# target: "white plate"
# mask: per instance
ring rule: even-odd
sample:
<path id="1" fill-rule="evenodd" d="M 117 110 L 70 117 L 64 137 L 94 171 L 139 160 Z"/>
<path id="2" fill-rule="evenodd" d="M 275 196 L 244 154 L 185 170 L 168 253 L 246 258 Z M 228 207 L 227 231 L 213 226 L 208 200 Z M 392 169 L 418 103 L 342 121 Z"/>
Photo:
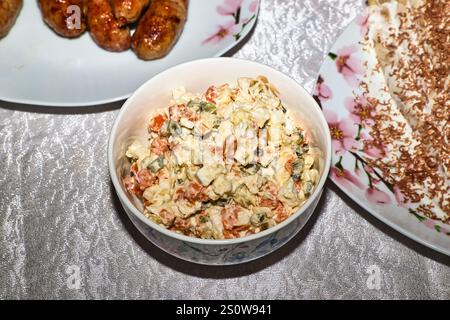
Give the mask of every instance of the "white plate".
<path id="1" fill-rule="evenodd" d="M 44 24 L 36 1 L 26 0 L 15 25 L 6 38 L 0 40 L 0 100 L 26 104 L 56 106 L 82 106 L 102 104 L 124 99 L 130 96 L 140 85 L 153 76 L 175 65 L 192 60 L 222 55 L 231 49 L 250 32 L 255 23 L 259 8 L 259 1 L 251 0 L 234 1 L 224 0 L 190 0 L 188 20 L 182 35 L 173 50 L 163 59 L 146 62 L 138 59 L 131 50 L 121 53 L 110 53 L 98 47 L 91 39 L 88 33 L 77 39 L 71 40 L 60 37 Z M 208 42 L 204 41 L 218 32 L 220 26 L 228 27 L 228 35 L 218 41 L 217 37 Z M 234 16 L 224 14 L 229 11 L 235 12 L 241 2 L 238 24 Z M 235 3 L 235 7 L 230 7 L 229 3 Z"/>
<path id="2" fill-rule="evenodd" d="M 344 151 L 342 155 L 341 167 L 339 167 L 340 156 L 337 152 L 337 148 L 341 148 L 338 143 L 333 143 L 331 178 L 335 184 L 340 188 L 362 207 L 370 213 L 391 227 L 412 239 L 444 254 L 450 255 L 450 225 L 427 218 L 414 209 L 411 205 L 398 203 L 395 195 L 387 185 L 376 176 L 376 171 L 372 172 L 369 167 L 366 174 L 361 167 L 361 162 L 357 160 L 358 156 L 363 156 L 365 152 L 358 148 Z M 351 52 L 350 56 L 352 60 L 349 64 L 359 64 L 359 68 L 364 69 L 365 63 L 372 64 L 370 56 L 362 50 L 362 42 L 365 26 L 364 21 L 366 16 L 362 15 L 354 20 L 341 35 L 331 50 L 321 68 L 319 75 L 319 83 L 316 87 L 315 98 L 320 103 L 329 123 L 330 128 L 338 122 L 340 128 L 356 126 L 358 124 L 351 118 L 346 106 L 346 100 L 362 93 L 356 82 L 362 77 L 357 73 L 344 75 L 338 71 L 336 62 L 340 55 L 347 55 Z M 378 181 L 369 193 L 369 173 L 374 177 L 373 181 Z M 357 134 L 349 134 L 350 130 L 346 130 L 351 142 Z M 375 93 L 371 91 L 371 96 L 379 96 L 379 92 Z M 359 170 L 355 167 L 355 162 L 359 162 Z M 341 50 L 352 46 L 353 50 Z M 352 66 L 355 71 L 357 66 Z M 331 116 L 333 112 L 335 119 Z"/>

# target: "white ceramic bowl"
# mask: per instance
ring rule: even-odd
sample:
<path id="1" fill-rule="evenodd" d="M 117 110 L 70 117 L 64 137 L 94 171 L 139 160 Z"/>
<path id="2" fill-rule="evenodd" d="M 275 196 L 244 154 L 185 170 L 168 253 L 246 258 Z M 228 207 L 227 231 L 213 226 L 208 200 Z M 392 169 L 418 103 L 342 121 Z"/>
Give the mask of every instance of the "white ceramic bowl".
<path id="1" fill-rule="evenodd" d="M 317 103 L 302 87 L 289 77 L 267 66 L 258 63 L 230 58 L 212 58 L 185 63 L 167 70 L 149 80 L 128 99 L 122 108 L 114 124 L 109 140 L 108 159 L 111 178 L 119 198 L 127 214 L 140 232 L 161 249 L 177 257 L 200 264 L 219 265 L 235 264 L 250 261 L 265 255 L 279 248 L 293 237 L 307 222 L 314 210 L 320 197 L 330 168 L 331 150 L 331 140 L 327 123 Z M 259 233 L 242 238 L 222 240 L 211 240 L 192 238 L 168 230 L 146 218 L 142 212 L 142 205 L 128 194 L 120 181 L 126 161 L 124 156 L 128 146 L 137 138 L 145 139 L 147 135 L 147 122 L 152 111 L 167 106 L 173 88 L 184 86 L 190 92 L 203 92 L 213 84 L 218 85 L 226 83 L 234 84 L 239 77 L 255 77 L 261 75 L 266 76 L 279 90 L 284 104 L 292 111 L 315 144 L 322 150 L 323 156 L 320 165 L 320 181 L 306 203 L 295 214 L 276 226 Z"/>

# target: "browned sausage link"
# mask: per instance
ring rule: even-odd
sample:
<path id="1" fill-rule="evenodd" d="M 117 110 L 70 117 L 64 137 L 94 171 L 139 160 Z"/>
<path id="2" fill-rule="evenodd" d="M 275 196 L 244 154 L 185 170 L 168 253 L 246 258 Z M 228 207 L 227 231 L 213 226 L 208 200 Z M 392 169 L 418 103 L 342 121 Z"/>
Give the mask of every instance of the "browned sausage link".
<path id="1" fill-rule="evenodd" d="M 157 59 L 166 55 L 172 48 L 178 39 L 185 24 L 187 17 L 188 0 L 153 0 L 150 6 L 140 21 L 132 40 L 132 48 L 140 59 L 147 60 Z"/>
<path id="2" fill-rule="evenodd" d="M 136 22 L 139 18 L 144 10 L 147 6 L 151 0 L 111 0 L 115 16 L 123 25 Z"/>
<path id="3" fill-rule="evenodd" d="M 0 38 L 3 38 L 10 30 L 14 24 L 23 4 L 23 0 L 2 0 L 0 3 Z"/>
<path id="4" fill-rule="evenodd" d="M 85 13 L 85 0 L 39 0 L 39 3 L 44 20 L 58 35 L 68 38 L 73 38 L 78 37 L 85 32 L 86 28 Z"/>
<path id="5" fill-rule="evenodd" d="M 89 0 L 87 8 L 88 24 L 90 33 L 94 41 L 102 48 L 109 51 L 118 52 L 124 51 L 130 48 L 131 38 L 129 27 L 121 27 L 121 25 L 114 15 L 109 0 Z"/>

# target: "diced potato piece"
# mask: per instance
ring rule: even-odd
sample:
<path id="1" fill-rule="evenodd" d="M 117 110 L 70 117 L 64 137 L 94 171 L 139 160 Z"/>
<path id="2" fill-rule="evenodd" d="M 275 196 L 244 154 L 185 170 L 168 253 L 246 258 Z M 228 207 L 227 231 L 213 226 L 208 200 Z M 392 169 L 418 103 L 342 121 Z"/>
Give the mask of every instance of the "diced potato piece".
<path id="1" fill-rule="evenodd" d="M 278 197 L 285 206 L 289 208 L 292 208 L 298 205 L 299 200 L 298 197 L 298 193 L 295 189 L 294 186 L 294 182 L 292 178 L 290 178 L 280 189 L 278 193 Z"/>
<path id="2" fill-rule="evenodd" d="M 266 168 L 264 167 L 263 166 L 260 170 L 260 172 L 262 176 L 267 178 L 271 178 L 275 175 L 275 171 L 273 167 L 270 166 Z"/>
<path id="3" fill-rule="evenodd" d="M 243 184 L 237 189 L 235 194 L 234 195 L 234 200 L 242 206 L 244 207 L 248 207 L 256 205 L 257 201 L 257 199 L 249 190 L 245 184 Z"/>
<path id="4" fill-rule="evenodd" d="M 309 169 L 313 166 L 314 162 L 314 156 L 310 155 L 311 154 L 306 154 L 304 158 L 304 169 Z"/>
<path id="5" fill-rule="evenodd" d="M 213 201 L 218 200 L 220 197 L 220 195 L 216 193 L 213 187 L 214 186 L 208 186 L 205 190 L 204 192 L 208 197 L 210 199 Z"/>
<path id="6" fill-rule="evenodd" d="M 205 166 L 198 170 L 196 174 L 197 177 L 200 182 L 203 186 L 207 186 L 222 173 L 224 173 L 224 169 L 225 169 L 223 165 L 208 165 L 210 166 Z"/>
<path id="7" fill-rule="evenodd" d="M 190 202 L 183 200 L 181 200 L 176 203 L 177 205 L 177 207 L 182 217 L 182 218 L 186 218 L 194 214 L 198 211 L 201 210 L 201 202 L 196 202 L 193 204 L 190 203 Z"/>
<path id="8" fill-rule="evenodd" d="M 282 136 L 283 128 L 279 125 L 270 125 L 268 129 L 268 145 L 273 147 L 275 148 L 279 146 L 281 144 L 282 140 Z"/>
<path id="9" fill-rule="evenodd" d="M 225 106 L 232 101 L 231 96 L 231 90 L 228 84 L 227 85 L 221 86 L 219 89 L 219 94 L 215 101 L 217 106 L 219 107 Z"/>
<path id="10" fill-rule="evenodd" d="M 174 157 L 175 163 L 179 165 L 185 164 L 189 164 L 191 163 L 192 153 L 191 146 L 190 148 L 189 143 L 182 142 L 177 145 L 173 148 L 172 153 Z"/>
<path id="11" fill-rule="evenodd" d="M 320 176 L 319 177 L 319 172 L 315 169 L 310 169 L 312 170 L 305 171 L 302 176 L 302 179 L 305 181 L 310 181 L 314 184 L 317 184 L 319 180 Z"/>
<path id="12" fill-rule="evenodd" d="M 285 130 L 287 135 L 291 135 L 292 134 L 296 131 L 296 127 L 294 122 L 292 118 L 289 116 L 287 116 L 285 122 Z"/>
<path id="13" fill-rule="evenodd" d="M 310 181 L 316 184 L 319 179 L 319 174 L 317 170 L 316 169 L 313 169 L 309 170 L 305 170 L 302 175 L 302 181 Z"/>
<path id="14" fill-rule="evenodd" d="M 144 191 L 143 196 L 146 200 L 150 201 L 154 206 L 159 206 L 171 200 L 170 188 L 170 184 L 168 184 L 164 185 L 164 181 L 168 183 L 168 179 L 164 180 L 161 181 L 163 182 L 158 185 L 154 185 L 148 188 Z"/>
<path id="15" fill-rule="evenodd" d="M 252 115 L 249 111 L 242 108 L 238 108 L 233 112 L 232 113 L 230 117 L 230 121 L 236 126 L 242 123 L 248 123 L 252 121 L 253 119 Z"/>
<path id="16" fill-rule="evenodd" d="M 276 180 L 279 185 L 283 185 L 290 177 L 290 173 L 283 167 L 283 168 L 277 171 L 275 177 Z"/>
<path id="17" fill-rule="evenodd" d="M 265 124 L 270 118 L 270 113 L 267 109 L 263 108 L 256 108 L 252 113 L 253 117 L 255 120 L 259 128 L 262 128 Z"/>
<path id="18" fill-rule="evenodd" d="M 216 116 L 215 115 L 204 112 L 201 115 L 200 119 L 197 120 L 194 125 L 193 130 L 194 135 L 199 136 L 207 135 L 213 129 L 216 118 Z"/>
<path id="19" fill-rule="evenodd" d="M 271 125 L 275 127 L 279 127 L 284 125 L 285 119 L 286 118 L 284 113 L 280 110 L 275 110 L 271 111 Z"/>
<path id="20" fill-rule="evenodd" d="M 186 128 L 191 129 L 194 127 L 194 123 L 183 117 L 180 120 L 180 125 Z"/>
<path id="21" fill-rule="evenodd" d="M 213 187 L 214 192 L 221 196 L 232 191 L 232 185 L 231 181 L 227 179 L 225 175 L 219 175 L 214 181 L 212 185 Z"/>
<path id="22" fill-rule="evenodd" d="M 258 159 L 259 163 L 264 167 L 266 167 L 275 159 L 276 155 L 276 148 L 271 146 L 267 146 L 260 149 L 262 154 L 261 154 Z"/>
<path id="23" fill-rule="evenodd" d="M 247 187 L 249 191 L 253 194 L 257 194 L 261 186 L 262 182 L 262 178 L 257 174 L 253 174 L 255 175 L 252 175 L 245 177 L 242 179 L 244 183 Z"/>
<path id="24" fill-rule="evenodd" d="M 207 209 L 207 213 L 208 213 L 211 220 L 212 225 L 214 238 L 218 239 L 222 239 L 224 238 L 223 233 L 223 229 L 224 229 L 221 215 L 221 211 L 222 209 L 218 207 L 212 207 Z"/>
<path id="25" fill-rule="evenodd" d="M 239 211 L 237 217 L 237 221 L 235 225 L 236 226 L 241 226 L 248 225 L 250 222 L 250 218 L 252 214 L 252 212 L 248 210 L 244 209 L 240 210 Z"/>
<path id="26" fill-rule="evenodd" d="M 144 145 L 140 142 L 136 140 L 129 147 L 126 153 L 127 158 L 139 159 L 143 159 L 148 156 L 150 155 L 149 149 Z"/>

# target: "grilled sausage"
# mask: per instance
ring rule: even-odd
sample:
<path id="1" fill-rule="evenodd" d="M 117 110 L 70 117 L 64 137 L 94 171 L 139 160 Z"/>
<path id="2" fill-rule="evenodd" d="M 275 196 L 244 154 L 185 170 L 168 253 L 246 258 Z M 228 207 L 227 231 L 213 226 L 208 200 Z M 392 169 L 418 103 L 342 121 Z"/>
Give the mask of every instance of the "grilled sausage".
<path id="1" fill-rule="evenodd" d="M 131 38 L 129 27 L 122 27 L 118 20 L 115 17 L 109 0 L 88 0 L 87 7 L 88 27 L 93 40 L 101 47 L 106 50 L 116 52 L 124 51 L 130 48 Z"/>
<path id="2" fill-rule="evenodd" d="M 166 55 L 172 48 L 178 39 L 185 24 L 187 18 L 188 0 L 153 0 L 150 6 L 140 21 L 132 39 L 132 47 L 138 57 L 144 60 L 151 60 L 160 58 Z"/>
<path id="3" fill-rule="evenodd" d="M 86 28 L 85 13 L 85 4 L 86 0 L 39 0 L 40 7 L 44 20 L 58 35 L 69 38 L 73 38 L 78 37 L 85 32 Z M 72 10 L 72 6 L 76 6 L 80 9 L 79 25 L 76 25 L 76 21 L 74 17 L 75 11 Z"/>
<path id="4" fill-rule="evenodd" d="M 23 4 L 23 0 L 2 0 L 0 3 L 0 38 L 2 38 L 7 35 L 7 34 L 14 24 Z"/>
<path id="5" fill-rule="evenodd" d="M 136 22 L 139 18 L 144 10 L 147 6 L 151 0 L 111 0 L 115 16 L 123 25 Z"/>

